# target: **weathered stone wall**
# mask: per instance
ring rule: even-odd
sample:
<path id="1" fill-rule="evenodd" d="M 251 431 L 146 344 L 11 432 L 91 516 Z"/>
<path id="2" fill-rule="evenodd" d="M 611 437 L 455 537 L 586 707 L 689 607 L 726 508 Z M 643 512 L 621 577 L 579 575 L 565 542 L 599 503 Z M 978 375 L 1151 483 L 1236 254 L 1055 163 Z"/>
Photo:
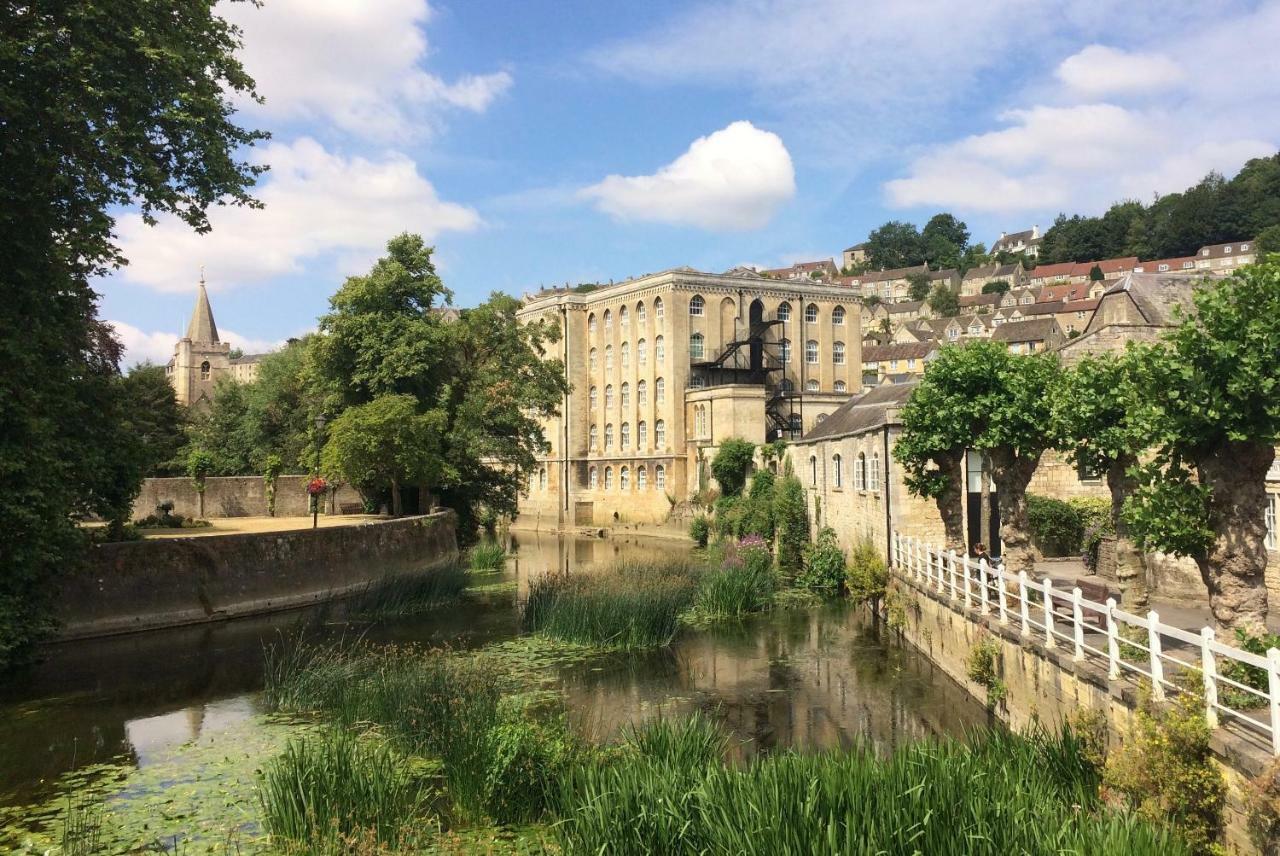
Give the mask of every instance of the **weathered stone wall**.
<path id="1" fill-rule="evenodd" d="M 425 516 L 294 531 L 157 539 L 94 546 L 84 566 L 69 571 L 58 580 L 54 600 L 61 639 L 82 638 L 213 621 L 298 607 L 354 593 L 390 575 L 405 574 L 453 561 L 457 555 L 454 513 L 448 510 Z"/>
<path id="2" fill-rule="evenodd" d="M 268 516 L 265 485 L 261 476 L 215 477 L 207 479 L 204 497 L 204 518 L 256 516 Z M 151 478 L 144 481 L 142 489 L 133 506 L 132 519 L 137 520 L 154 513 L 158 504 L 167 501 L 174 502 L 174 513 L 187 517 L 200 517 L 200 497 L 189 478 Z M 276 517 L 304 516 L 311 513 L 306 487 L 311 477 L 299 475 L 281 475 L 276 482 Z M 361 503 L 359 492 L 344 484 L 331 494 L 323 511 L 336 513 L 341 505 Z"/>
<path id="3" fill-rule="evenodd" d="M 1085 480 L 1080 479 L 1077 469 L 1061 454 L 1052 450 L 1044 452 L 1027 488 L 1027 493 L 1064 500 L 1079 498 L 1092 498 L 1109 500 L 1110 495 L 1104 478 Z"/>

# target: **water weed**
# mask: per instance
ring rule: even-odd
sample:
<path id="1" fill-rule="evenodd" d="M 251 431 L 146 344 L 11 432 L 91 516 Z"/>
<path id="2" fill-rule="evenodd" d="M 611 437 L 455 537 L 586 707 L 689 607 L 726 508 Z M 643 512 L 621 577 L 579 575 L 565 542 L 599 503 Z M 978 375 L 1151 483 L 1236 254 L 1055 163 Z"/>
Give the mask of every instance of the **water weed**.
<path id="1" fill-rule="evenodd" d="M 499 570 L 504 567 L 506 558 L 506 550 L 499 542 L 492 540 L 483 540 L 470 548 L 468 552 L 468 562 L 471 570 Z"/>
<path id="2" fill-rule="evenodd" d="M 456 562 L 412 573 L 393 576 L 371 586 L 350 600 L 350 613 L 366 619 L 374 619 L 417 614 L 433 609 L 457 599 L 468 586 L 470 579 L 466 568 Z"/>

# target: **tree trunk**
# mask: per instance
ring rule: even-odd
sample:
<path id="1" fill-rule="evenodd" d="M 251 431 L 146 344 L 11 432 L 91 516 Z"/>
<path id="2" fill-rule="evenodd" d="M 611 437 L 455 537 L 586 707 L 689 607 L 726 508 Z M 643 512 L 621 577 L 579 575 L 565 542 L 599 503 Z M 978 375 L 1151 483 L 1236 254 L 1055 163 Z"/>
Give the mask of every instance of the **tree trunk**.
<path id="1" fill-rule="evenodd" d="M 979 512 L 980 516 L 979 527 L 979 541 L 990 550 L 993 542 L 991 527 L 991 498 L 989 473 L 990 465 L 988 457 L 983 453 L 980 460 L 980 470 L 979 474 L 980 490 Z"/>
<path id="2" fill-rule="evenodd" d="M 1111 498 L 1111 516 L 1116 539 L 1115 546 L 1115 575 L 1120 592 L 1120 605 L 1122 609 L 1135 614 L 1145 614 L 1148 606 L 1148 592 L 1144 554 L 1136 545 L 1122 517 L 1122 510 L 1125 499 L 1136 489 L 1136 482 L 1127 472 L 1137 462 L 1132 455 L 1123 455 L 1112 462 L 1108 469 L 1107 480 Z"/>
<path id="3" fill-rule="evenodd" d="M 991 450 L 992 478 L 995 483 L 1001 519 L 1000 534 L 1003 560 L 1006 570 L 1015 574 L 1022 571 L 1032 574 L 1036 568 L 1027 511 L 1026 488 L 1038 465 L 1040 454 L 1021 456 L 1010 450 L 997 448 Z"/>
<path id="4" fill-rule="evenodd" d="M 402 514 L 402 503 L 399 484 L 396 479 L 391 479 L 392 508 L 392 515 L 399 518 Z"/>
<path id="5" fill-rule="evenodd" d="M 1265 544 L 1266 474 L 1274 459 L 1274 448 L 1269 444 L 1247 441 L 1226 441 L 1196 458 L 1199 481 L 1211 490 L 1208 519 L 1214 537 L 1207 553 L 1198 563 L 1209 593 L 1210 606 L 1220 629 L 1233 631 L 1239 627 L 1254 636 L 1265 632 L 1268 602 L 1265 578 L 1267 559 Z"/>
<path id="6" fill-rule="evenodd" d="M 935 461 L 946 478 L 947 485 L 943 492 L 934 499 L 944 526 L 944 535 L 947 549 L 956 550 L 958 554 L 963 555 L 965 551 L 964 507 L 965 485 L 963 473 L 964 451 L 957 454 L 935 457 Z"/>

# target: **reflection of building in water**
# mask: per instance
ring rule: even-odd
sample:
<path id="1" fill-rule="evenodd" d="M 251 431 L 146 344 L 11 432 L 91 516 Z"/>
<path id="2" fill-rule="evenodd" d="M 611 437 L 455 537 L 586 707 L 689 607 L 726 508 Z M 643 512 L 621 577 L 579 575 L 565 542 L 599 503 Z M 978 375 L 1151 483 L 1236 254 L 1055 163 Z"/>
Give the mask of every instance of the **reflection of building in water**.
<path id="1" fill-rule="evenodd" d="M 136 756 L 138 766 L 143 767 L 180 746 L 197 741 L 204 734 L 218 732 L 248 719 L 254 712 L 253 705 L 246 696 L 207 704 L 197 704 L 169 713 L 125 721 L 125 735 Z"/>
<path id="2" fill-rule="evenodd" d="M 510 533 L 510 543 L 514 556 L 512 563 L 516 576 L 519 596 L 526 595 L 529 581 L 549 572 L 567 573 L 588 572 L 623 562 L 658 560 L 679 560 L 688 558 L 688 545 L 684 543 L 652 538 L 611 537 L 607 538 L 585 538 L 542 531 L 519 530 Z"/>

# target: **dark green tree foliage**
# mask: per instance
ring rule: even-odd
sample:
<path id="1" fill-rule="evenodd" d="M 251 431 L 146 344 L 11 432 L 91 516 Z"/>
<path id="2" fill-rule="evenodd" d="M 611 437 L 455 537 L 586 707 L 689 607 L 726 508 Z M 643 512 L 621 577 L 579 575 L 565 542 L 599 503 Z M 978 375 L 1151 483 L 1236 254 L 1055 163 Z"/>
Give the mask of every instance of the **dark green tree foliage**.
<path id="1" fill-rule="evenodd" d="M 739 438 L 730 438 L 722 443 L 711 463 L 711 471 L 720 487 L 722 496 L 735 497 L 741 494 L 752 466 L 755 452 L 755 444 Z"/>
<path id="2" fill-rule="evenodd" d="M 1003 280 L 994 280 L 984 283 L 982 289 L 982 294 L 988 294 L 992 293 L 1003 294 L 1008 292 L 1010 288 L 1009 282 Z"/>
<path id="3" fill-rule="evenodd" d="M 934 315 L 938 317 L 953 317 L 959 314 L 960 307 L 958 292 L 944 283 L 938 283 L 929 294 L 928 304 Z"/>
<path id="4" fill-rule="evenodd" d="M 964 262 L 970 236 L 966 224 L 948 213 L 938 213 L 931 218 L 921 232 L 924 256 L 923 261 L 927 261 L 934 270 L 962 267 Z"/>
<path id="5" fill-rule="evenodd" d="M 1257 248 L 1260 253 L 1280 253 L 1280 224 L 1269 227 L 1259 232 L 1257 240 Z"/>
<path id="6" fill-rule="evenodd" d="M 356 486 L 364 496 L 375 496 L 390 491 L 393 514 L 401 514 L 399 486 L 403 484 L 436 484 L 440 483 L 442 414 L 438 409 L 419 414 L 417 400 L 412 395 L 387 393 L 367 403 L 347 408 L 330 426 L 322 458 L 322 471 Z"/>
<path id="7" fill-rule="evenodd" d="M 924 300 L 929 296 L 932 286 L 932 282 L 928 275 L 922 271 L 908 274 L 906 278 L 908 282 L 908 295 L 911 300 L 918 301 Z"/>
<path id="8" fill-rule="evenodd" d="M 176 473 L 181 467 L 179 453 L 185 440 L 186 412 L 178 403 L 172 386 L 163 367 L 148 362 L 135 366 L 123 379 L 123 397 L 128 418 L 128 432 L 138 438 L 145 455 L 143 477 Z"/>
<path id="9" fill-rule="evenodd" d="M 97 297 L 88 280 L 124 261 L 113 242 L 114 209 L 137 204 L 147 218 L 171 212 L 201 232 L 209 227 L 204 211 L 210 204 L 251 204 L 247 189 L 259 170 L 239 158 L 260 135 L 237 127 L 231 120 L 233 94 L 253 96 L 253 84 L 234 56 L 240 35 L 206 3 L 70 0 L 58 3 L 3 3 L 0 34 L 0 234 L 4 234 L 0 287 L 0 480 L 5 486 L 0 519 L 0 670 L 13 662 L 48 621 L 42 598 L 52 577 L 76 559 L 82 542 L 70 518 L 92 497 L 108 497 L 118 488 L 93 481 L 120 475 L 107 461 L 126 458 L 106 446 L 123 432 L 103 429 L 104 416 L 118 411 L 119 402 L 103 401 L 104 390 L 124 391 L 102 379 L 118 375 L 119 350 L 109 330 L 96 320 Z"/>
<path id="10" fill-rule="evenodd" d="M 1091 282 L 1100 282 L 1104 280 L 1105 276 L 1099 265 L 1095 264 L 1091 268 L 1089 272 L 1089 278 Z"/>
<path id="11" fill-rule="evenodd" d="M 1211 607 L 1219 626 L 1258 635 L 1264 630 L 1268 606 L 1264 575 L 1266 563 L 1264 512 L 1266 503 L 1265 479 L 1280 441 L 1280 360 L 1280 257 L 1243 268 L 1228 280 L 1204 285 L 1195 292 L 1195 313 L 1156 345 L 1137 350 L 1134 384 L 1143 391 L 1155 454 L 1142 473 L 1144 482 L 1126 507 L 1126 518 L 1145 545 L 1195 558 L 1208 589 Z"/>
<path id="12" fill-rule="evenodd" d="M 742 504 L 740 513 L 739 536 L 757 535 L 771 542 L 775 533 L 773 502 L 776 489 L 776 478 L 770 470 L 757 470 L 752 476 L 748 495 Z"/>
<path id="13" fill-rule="evenodd" d="M 804 489 L 800 481 L 793 473 L 788 471 L 776 484 L 773 516 L 777 540 L 776 555 L 779 570 L 792 580 L 803 571 L 804 550 L 810 538 L 806 498 Z"/>
<path id="14" fill-rule="evenodd" d="M 889 221 L 869 233 L 866 245 L 868 260 L 872 269 L 895 269 L 922 264 L 924 260 L 924 242 L 915 224 L 900 221 Z"/>

